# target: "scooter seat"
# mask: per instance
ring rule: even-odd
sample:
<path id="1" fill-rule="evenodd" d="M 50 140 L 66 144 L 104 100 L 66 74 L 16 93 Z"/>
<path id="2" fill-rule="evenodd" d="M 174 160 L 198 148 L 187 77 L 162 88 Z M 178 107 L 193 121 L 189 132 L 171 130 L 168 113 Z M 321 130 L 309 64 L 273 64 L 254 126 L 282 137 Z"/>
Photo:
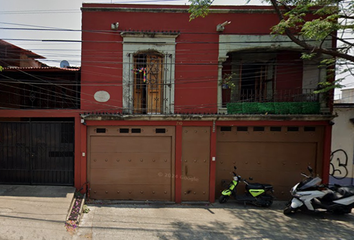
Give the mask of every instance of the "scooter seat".
<path id="1" fill-rule="evenodd" d="M 268 184 L 252 183 L 251 183 L 246 187 L 249 189 L 271 189 L 272 187 L 272 185 Z"/>
<path id="2" fill-rule="evenodd" d="M 342 197 L 346 197 L 354 195 L 354 187 L 350 186 L 346 187 L 342 187 L 338 188 L 338 192 L 342 195 L 344 196 Z"/>
<path id="3" fill-rule="evenodd" d="M 327 190 L 326 190 L 321 191 L 325 193 L 325 194 L 322 198 L 322 200 L 320 201 L 326 202 L 330 202 L 336 200 L 337 200 L 343 197 L 343 195 L 336 191 L 334 191 L 329 189 Z"/>

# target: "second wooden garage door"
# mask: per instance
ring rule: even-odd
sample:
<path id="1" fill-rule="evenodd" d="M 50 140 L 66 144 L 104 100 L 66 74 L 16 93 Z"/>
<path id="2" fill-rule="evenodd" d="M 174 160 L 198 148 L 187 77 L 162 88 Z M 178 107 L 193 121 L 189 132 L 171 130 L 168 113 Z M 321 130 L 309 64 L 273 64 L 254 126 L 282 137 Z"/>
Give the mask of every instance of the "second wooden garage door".
<path id="1" fill-rule="evenodd" d="M 90 183 L 90 197 L 94 199 L 136 200 L 153 200 L 172 201 L 174 198 L 173 179 L 171 176 L 174 171 L 173 157 L 174 131 L 174 127 L 126 127 L 122 128 L 116 127 L 107 127 L 103 128 L 93 127 L 89 129 L 90 140 L 89 145 L 90 151 L 88 169 L 88 179 Z"/>
<path id="2" fill-rule="evenodd" d="M 244 178 L 253 177 L 254 182 L 266 183 L 274 185 L 275 195 L 279 200 L 288 200 L 290 197 L 289 191 L 294 184 L 302 179 L 301 172 L 306 172 L 309 165 L 314 168 L 316 172 L 321 174 L 323 153 L 323 127 L 319 126 L 299 127 L 295 126 L 269 127 L 254 127 L 250 126 L 246 127 L 219 127 L 217 132 L 216 185 L 216 198 L 218 198 L 223 187 L 221 183 L 232 179 L 233 166 L 237 166 L 237 173 Z"/>

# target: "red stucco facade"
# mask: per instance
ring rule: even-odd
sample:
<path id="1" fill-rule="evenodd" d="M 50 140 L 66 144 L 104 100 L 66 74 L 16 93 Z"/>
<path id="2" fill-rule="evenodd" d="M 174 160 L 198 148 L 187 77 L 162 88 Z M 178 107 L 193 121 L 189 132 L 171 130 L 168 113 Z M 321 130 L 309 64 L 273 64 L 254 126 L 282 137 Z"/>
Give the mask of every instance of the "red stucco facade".
<path id="1" fill-rule="evenodd" d="M 107 106 L 91 102 L 91 96 L 98 90 L 109 90 L 113 93 L 110 100 L 104 104 L 117 107 L 118 112 L 122 106 L 122 71 L 123 37 L 119 34 L 123 31 L 180 32 L 176 39 L 175 72 L 175 112 L 181 112 L 216 113 L 218 64 L 219 34 L 216 30 L 217 25 L 226 21 L 232 21 L 221 34 L 269 35 L 270 27 L 276 24 L 278 20 L 276 15 L 270 12 L 272 7 L 252 7 L 253 11 L 247 7 L 221 7 L 232 9 L 229 13 L 216 13 L 206 17 L 189 21 L 188 6 L 136 5 L 84 4 L 82 10 L 83 15 L 82 24 L 82 80 L 84 84 L 82 88 L 82 110 L 107 109 Z M 119 31 L 113 31 L 109 28 L 113 22 L 119 22 Z M 106 86 L 90 86 L 85 84 L 93 83 L 104 82 Z M 142 10 L 133 12 L 115 9 L 133 8 Z M 156 9 L 152 13 L 143 9 Z M 239 11 L 232 14 L 232 10 Z M 173 9 L 179 10 L 173 13 Z M 292 76 L 293 80 L 298 76 Z M 169 12 L 163 9 L 170 9 Z"/>
<path id="2" fill-rule="evenodd" d="M 75 143 L 74 186 L 79 189 L 83 186 L 92 184 L 88 181 L 90 169 L 88 155 L 90 151 L 90 137 L 87 129 L 98 127 L 145 126 L 174 126 L 173 167 L 175 176 L 183 176 L 183 135 L 186 127 L 206 127 L 210 129 L 209 161 L 208 202 L 214 202 L 217 195 L 216 188 L 217 163 L 214 158 L 218 155 L 217 138 L 221 127 L 228 127 L 232 130 L 237 127 L 264 127 L 268 129 L 275 126 L 284 129 L 295 125 L 301 129 L 315 126 L 322 130 L 319 146 L 316 150 L 317 156 L 315 168 L 325 181 L 328 181 L 331 133 L 330 115 L 270 115 L 266 114 L 256 115 L 237 115 L 221 113 L 220 74 L 233 72 L 230 59 L 221 59 L 220 50 L 236 42 L 226 42 L 220 44 L 220 35 L 231 36 L 269 36 L 271 27 L 279 21 L 271 7 L 251 6 L 225 6 L 215 7 L 207 17 L 189 21 L 188 6 L 137 5 L 121 4 L 83 4 L 82 13 L 81 109 L 61 110 L 0 110 L 0 117 L 5 118 L 37 117 L 46 118 L 54 118 L 67 117 L 75 119 Z M 125 41 L 122 32 L 130 34 L 149 35 L 148 39 L 156 41 L 151 45 L 157 46 L 164 45 L 152 37 L 155 33 L 159 35 L 175 36 L 175 50 L 171 66 L 165 66 L 174 78 L 174 86 L 170 104 L 174 107 L 171 114 L 133 114 L 124 112 L 124 83 L 126 64 Z M 301 89 L 304 81 L 303 64 L 299 59 L 300 53 L 291 49 L 281 49 L 282 54 L 278 54 L 276 60 L 284 64 L 277 64 L 277 73 L 274 82 L 274 90 Z M 174 191 L 174 202 L 184 201 L 183 188 L 183 181 L 177 178 L 172 182 Z M 109 98 L 98 102 L 95 94 L 101 91 L 109 93 Z M 216 30 L 217 25 L 227 21 L 231 21 L 221 33 Z M 118 29 L 111 29 L 111 23 L 119 23 Z M 260 42 L 255 41 L 252 48 L 257 48 Z M 279 138 L 280 143 L 287 136 L 283 131 L 283 138 Z M 239 45 L 246 43 L 240 40 Z"/>

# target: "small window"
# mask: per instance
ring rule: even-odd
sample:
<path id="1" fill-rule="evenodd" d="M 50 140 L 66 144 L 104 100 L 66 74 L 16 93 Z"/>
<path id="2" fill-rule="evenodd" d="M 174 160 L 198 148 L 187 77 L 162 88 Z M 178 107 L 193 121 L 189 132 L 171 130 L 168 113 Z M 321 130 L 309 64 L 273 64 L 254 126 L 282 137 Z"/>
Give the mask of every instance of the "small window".
<path id="1" fill-rule="evenodd" d="M 292 132 L 294 132 L 299 131 L 299 127 L 289 127 L 288 126 L 287 131 Z"/>
<path id="2" fill-rule="evenodd" d="M 129 128 L 120 128 L 119 131 L 121 133 L 129 133 Z"/>
<path id="3" fill-rule="evenodd" d="M 305 132 L 316 131 L 316 128 L 314 127 L 304 127 L 304 130 Z"/>
<path id="4" fill-rule="evenodd" d="M 230 126 L 222 126 L 220 130 L 220 131 L 224 132 L 227 131 L 231 131 L 232 129 L 232 127 Z"/>
<path id="5" fill-rule="evenodd" d="M 255 127 L 254 126 L 253 131 L 264 131 L 264 127 Z"/>
<path id="6" fill-rule="evenodd" d="M 155 131 L 157 133 L 166 133 L 166 129 L 164 128 L 156 128 Z"/>
<path id="7" fill-rule="evenodd" d="M 281 127 L 270 127 L 270 131 L 281 132 Z"/>
<path id="8" fill-rule="evenodd" d="M 139 128 L 132 128 L 131 131 L 133 133 L 141 133 L 141 129 Z"/>
<path id="9" fill-rule="evenodd" d="M 96 133 L 106 133 L 106 128 L 97 128 L 96 131 Z"/>
<path id="10" fill-rule="evenodd" d="M 237 127 L 237 131 L 248 131 L 248 127 Z"/>

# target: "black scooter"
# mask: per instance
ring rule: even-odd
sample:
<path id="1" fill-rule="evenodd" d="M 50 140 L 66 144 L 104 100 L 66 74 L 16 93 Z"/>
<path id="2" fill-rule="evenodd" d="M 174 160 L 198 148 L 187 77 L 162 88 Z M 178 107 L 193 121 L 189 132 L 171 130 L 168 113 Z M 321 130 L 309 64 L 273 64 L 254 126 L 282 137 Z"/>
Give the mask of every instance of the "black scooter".
<path id="1" fill-rule="evenodd" d="M 257 206 L 268 207 L 272 205 L 274 198 L 273 194 L 274 190 L 272 185 L 268 184 L 250 183 L 246 180 L 242 178 L 233 171 L 233 179 L 229 185 L 228 189 L 223 190 L 219 200 L 220 203 L 224 203 L 228 201 L 228 199 L 232 196 L 239 202 L 246 204 L 246 203 L 250 203 Z M 237 186 L 239 185 L 239 181 L 245 183 L 245 194 L 241 195 L 237 195 Z M 237 169 L 234 165 L 235 171 Z M 249 179 L 252 180 L 252 178 Z"/>

